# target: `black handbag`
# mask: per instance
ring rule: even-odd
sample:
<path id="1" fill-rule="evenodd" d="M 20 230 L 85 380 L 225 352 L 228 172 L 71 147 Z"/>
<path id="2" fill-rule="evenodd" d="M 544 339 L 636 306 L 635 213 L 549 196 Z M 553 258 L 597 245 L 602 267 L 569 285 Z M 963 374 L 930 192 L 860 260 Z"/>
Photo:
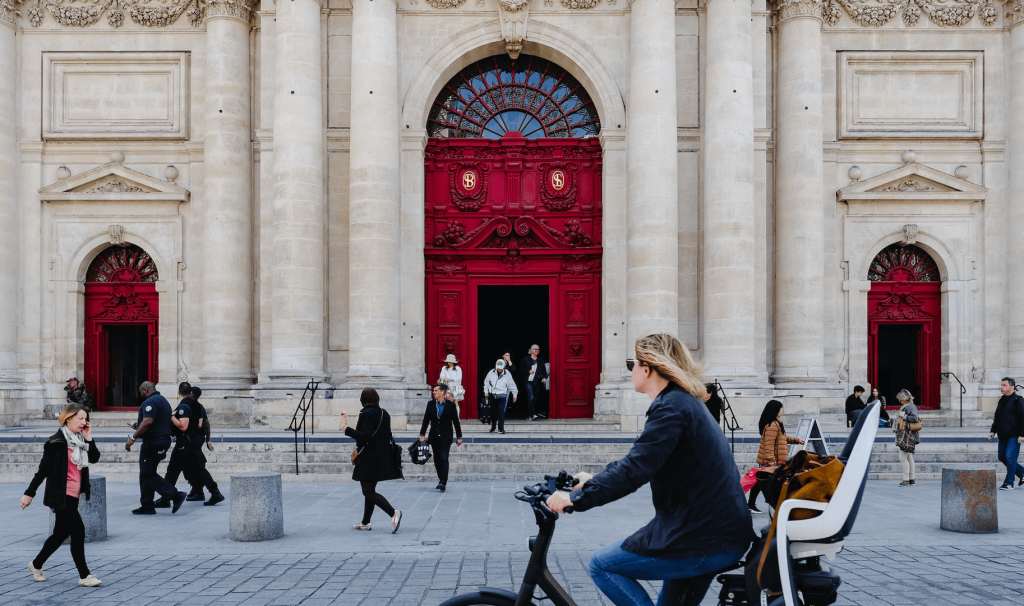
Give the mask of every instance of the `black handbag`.
<path id="1" fill-rule="evenodd" d="M 391 443 L 392 461 L 393 465 L 397 471 L 401 471 L 402 467 L 402 451 L 401 447 L 396 444 L 392 436 Z"/>
<path id="2" fill-rule="evenodd" d="M 425 441 L 417 440 L 410 445 L 407 450 L 409 452 L 412 463 L 419 465 L 424 465 L 432 457 L 429 446 Z"/>
<path id="3" fill-rule="evenodd" d="M 490 396 L 486 396 L 482 398 L 478 407 L 478 417 L 481 423 L 485 425 L 491 423 L 491 415 L 492 405 Z"/>

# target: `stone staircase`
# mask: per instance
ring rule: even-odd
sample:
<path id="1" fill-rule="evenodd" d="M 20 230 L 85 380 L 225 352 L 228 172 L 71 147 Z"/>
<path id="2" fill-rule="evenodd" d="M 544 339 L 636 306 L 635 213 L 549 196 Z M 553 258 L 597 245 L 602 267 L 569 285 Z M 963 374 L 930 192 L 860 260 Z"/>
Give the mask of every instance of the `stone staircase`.
<path id="1" fill-rule="evenodd" d="M 559 470 L 596 472 L 627 453 L 637 435 L 614 431 L 575 431 L 574 424 L 566 423 L 561 433 L 553 426 L 541 428 L 534 425 L 529 433 L 517 433 L 510 424 L 507 436 L 494 435 L 467 424 L 463 446 L 451 449 L 451 481 L 496 480 L 530 481 Z M 296 456 L 293 436 L 277 432 L 249 435 L 244 431 L 214 438 L 214 452 L 205 451 L 209 461 L 208 467 L 217 481 L 228 481 L 232 474 L 253 471 L 281 472 L 284 482 L 327 482 L 350 481 L 352 468 L 349 458 L 354 442 L 332 431 L 311 436 L 304 453 L 300 436 L 298 458 L 300 475 L 296 475 Z M 1000 472 L 994 444 L 977 435 L 928 436 L 918 447 L 915 457 L 917 479 L 940 479 L 942 465 L 961 463 L 988 465 Z M 39 464 L 45 437 L 37 433 L 32 435 L 0 434 L 0 482 L 28 482 Z M 131 453 L 124 451 L 122 433 L 113 434 L 109 431 L 95 438 L 104 456 L 94 471 L 112 482 L 137 482 L 138 445 Z M 876 440 L 869 479 L 898 480 L 901 474 L 898 452 L 891 435 L 883 430 Z M 758 439 L 748 433 L 736 437 L 734 456 L 738 472 L 744 473 L 755 464 Z M 406 458 L 403 468 L 407 481 L 437 481 L 432 463 L 422 466 L 414 465 Z M 830 452 L 839 453 L 845 441 L 845 435 L 825 432 Z M 404 448 L 416 440 L 416 432 L 396 432 L 396 442 Z"/>

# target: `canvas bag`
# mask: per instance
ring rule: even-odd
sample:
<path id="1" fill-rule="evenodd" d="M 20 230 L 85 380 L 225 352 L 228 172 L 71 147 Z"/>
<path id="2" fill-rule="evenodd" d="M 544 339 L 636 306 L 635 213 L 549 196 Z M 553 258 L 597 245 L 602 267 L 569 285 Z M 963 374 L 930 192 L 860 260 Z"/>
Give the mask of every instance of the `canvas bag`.
<path id="1" fill-rule="evenodd" d="M 773 517 L 757 569 L 756 582 L 764 590 L 766 585 L 762 582 L 762 574 L 778 521 L 779 509 L 786 499 L 799 499 L 820 502 L 828 502 L 836 490 L 845 466 L 836 456 L 820 457 L 807 451 L 798 451 L 793 458 L 774 472 L 771 479 L 781 481 Z M 819 510 L 797 509 L 792 512 L 790 519 L 801 520 L 808 519 L 821 515 Z M 765 490 L 766 498 L 770 496 L 770 490 L 775 487 L 770 484 Z M 788 558 L 788 553 L 779 556 Z"/>

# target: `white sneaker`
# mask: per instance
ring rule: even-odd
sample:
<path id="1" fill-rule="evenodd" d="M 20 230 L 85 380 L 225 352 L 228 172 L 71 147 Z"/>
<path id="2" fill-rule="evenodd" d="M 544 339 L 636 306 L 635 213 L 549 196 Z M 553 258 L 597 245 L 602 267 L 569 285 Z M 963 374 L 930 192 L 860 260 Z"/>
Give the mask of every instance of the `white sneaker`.
<path id="1" fill-rule="evenodd" d="M 396 533 L 399 528 L 401 521 L 402 517 L 402 513 L 400 510 L 396 510 L 395 515 L 391 517 L 392 529 L 392 534 Z"/>
<path id="2" fill-rule="evenodd" d="M 35 581 L 38 582 L 43 582 L 47 580 L 43 574 L 42 569 L 35 568 L 31 560 L 28 564 L 28 568 L 31 572 Z"/>
<path id="3" fill-rule="evenodd" d="M 369 524 L 357 524 L 352 526 L 352 528 L 356 530 L 363 531 L 368 531 L 372 530 L 371 525 Z"/>
<path id="4" fill-rule="evenodd" d="M 100 585 L 103 582 L 94 576 L 95 575 L 90 574 L 85 578 L 80 578 L 78 582 L 79 586 L 88 587 L 95 587 Z"/>

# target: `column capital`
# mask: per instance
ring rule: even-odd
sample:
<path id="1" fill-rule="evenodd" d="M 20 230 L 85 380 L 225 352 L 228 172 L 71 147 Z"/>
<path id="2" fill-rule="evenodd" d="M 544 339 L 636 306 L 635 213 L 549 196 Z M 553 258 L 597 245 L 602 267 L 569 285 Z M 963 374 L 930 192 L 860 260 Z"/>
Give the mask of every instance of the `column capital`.
<path id="1" fill-rule="evenodd" d="M 775 4 L 775 13 L 778 15 L 778 24 L 791 19 L 806 18 L 816 19 L 819 23 L 823 23 L 822 8 L 824 4 L 822 0 L 778 0 Z"/>
<path id="2" fill-rule="evenodd" d="M 253 21 L 253 10 L 257 0 L 202 0 L 204 19 L 206 21 L 219 18 L 235 19 L 251 25 Z"/>
<path id="3" fill-rule="evenodd" d="M 20 4 L 20 0 L 0 0 L 0 24 L 7 25 L 17 30 L 17 21 L 19 16 L 19 12 L 16 8 L 15 4 Z"/>
<path id="4" fill-rule="evenodd" d="M 1024 21 L 1024 0 L 1003 0 L 1003 3 L 1008 7 L 1007 20 L 1009 21 L 1008 28 L 1012 29 Z"/>
<path id="5" fill-rule="evenodd" d="M 326 0 L 311 0 L 318 4 L 321 8 L 325 8 L 326 2 Z M 279 0 L 274 0 L 274 2 L 275 6 L 276 6 Z"/>

